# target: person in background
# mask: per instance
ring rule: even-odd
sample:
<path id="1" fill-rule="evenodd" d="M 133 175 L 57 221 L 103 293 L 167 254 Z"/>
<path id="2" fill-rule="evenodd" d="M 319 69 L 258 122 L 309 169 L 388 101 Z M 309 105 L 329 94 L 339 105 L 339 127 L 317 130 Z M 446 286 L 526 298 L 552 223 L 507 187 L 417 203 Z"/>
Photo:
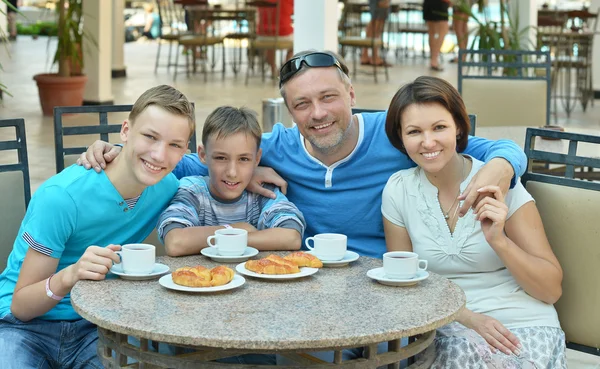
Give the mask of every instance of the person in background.
<path id="1" fill-rule="evenodd" d="M 472 7 L 477 0 L 454 0 L 453 12 L 452 21 L 452 25 L 456 36 L 457 42 L 459 49 L 466 50 L 468 46 L 468 22 L 469 14 L 464 11 L 466 7 Z M 458 56 L 450 61 L 452 63 L 458 63 Z"/>
<path id="2" fill-rule="evenodd" d="M 566 369 L 565 338 L 553 305 L 561 295 L 562 269 L 550 246 L 535 201 L 519 181 L 506 194 L 496 185 L 482 186 L 476 190 L 485 196 L 474 209 L 462 217 L 458 217 L 458 196 L 485 164 L 464 152 L 470 125 L 464 103 L 457 90 L 447 82 L 439 78 L 424 76 L 402 87 L 391 100 L 386 121 L 386 132 L 390 141 L 399 151 L 408 155 L 418 166 L 400 171 L 391 176 L 383 191 L 381 208 L 388 251 L 413 251 L 428 262 L 428 269 L 446 277 L 460 286 L 466 294 L 466 308 L 461 311 L 455 322 L 438 329 L 435 340 L 436 358 L 431 369 L 450 368 L 483 369 L 502 368 L 527 369 L 539 368 Z"/>
<path id="3" fill-rule="evenodd" d="M 449 27 L 448 20 L 449 17 L 448 12 L 450 0 L 423 0 L 423 18 L 427 24 L 428 34 L 428 39 L 430 51 L 430 69 L 434 71 L 443 71 L 443 67 L 440 66 L 440 51 L 446 35 L 447 35 Z"/>
<path id="4" fill-rule="evenodd" d="M 279 11 L 278 40 L 293 40 L 293 28 L 292 17 L 294 10 L 294 0 L 265 0 L 274 4 L 278 3 Z M 274 40 L 277 30 L 276 22 L 277 18 L 276 7 L 258 7 L 258 20 L 257 35 L 258 39 Z M 277 74 L 276 50 L 273 49 L 269 50 L 265 50 L 265 59 L 271 70 L 271 74 L 274 79 Z M 285 60 L 291 59 L 293 49 L 287 50 Z"/>
<path id="5" fill-rule="evenodd" d="M 144 6 L 146 17 L 144 29 L 142 35 L 149 39 L 156 39 L 160 37 L 161 31 L 161 27 L 159 14 L 154 11 L 154 5 L 150 3 L 146 3 Z"/>
<path id="6" fill-rule="evenodd" d="M 201 249 L 207 247 L 207 237 L 214 234 L 216 230 L 226 228 L 240 228 L 248 231 L 248 245 L 256 248 L 261 251 L 270 250 L 296 250 L 300 249 L 305 223 L 301 212 L 274 186 L 269 187 L 276 195 L 275 200 L 245 190 L 261 158 L 260 144 L 262 131 L 256 117 L 256 113 L 249 109 L 224 106 L 216 109 L 207 117 L 202 134 L 202 145 L 198 150 L 200 160 L 208 167 L 208 176 L 190 176 L 181 179 L 179 190 L 167 208 L 159 218 L 157 229 L 160 237 L 164 242 L 167 254 L 171 256 L 198 255 Z"/>
<path id="7" fill-rule="evenodd" d="M 16 23 L 17 17 L 17 12 L 18 8 L 22 5 L 22 0 L 7 0 L 7 19 L 8 39 L 11 41 L 15 41 L 17 38 L 17 27 Z"/>
<path id="8" fill-rule="evenodd" d="M 371 19 L 367 25 L 366 30 L 366 38 L 377 37 L 381 37 L 385 23 L 390 11 L 390 0 L 369 0 L 369 6 L 371 17 Z M 362 48 L 361 63 L 363 65 L 372 65 L 383 66 L 386 62 L 379 55 L 379 50 L 376 48 L 372 50 L 373 55 L 369 56 L 369 48 Z"/>

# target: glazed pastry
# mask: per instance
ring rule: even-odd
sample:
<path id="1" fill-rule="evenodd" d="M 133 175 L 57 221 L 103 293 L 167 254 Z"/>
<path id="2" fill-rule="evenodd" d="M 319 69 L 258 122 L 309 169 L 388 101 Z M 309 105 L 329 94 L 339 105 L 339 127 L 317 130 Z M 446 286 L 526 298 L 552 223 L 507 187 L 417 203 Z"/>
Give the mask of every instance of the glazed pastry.
<path id="1" fill-rule="evenodd" d="M 205 287 L 218 286 L 226 284 L 232 280 L 235 273 L 230 268 L 223 266 L 218 266 L 210 270 L 202 266 L 199 265 L 194 267 L 185 267 L 179 268 L 172 273 L 172 279 L 174 283 L 189 287 Z"/>
<path id="2" fill-rule="evenodd" d="M 274 261 L 264 258 L 265 259 L 254 260 L 250 260 L 245 263 L 245 267 L 249 270 L 261 274 L 269 274 L 273 275 L 278 274 L 292 274 L 300 272 L 297 266 L 294 268 L 286 264 L 280 264 Z"/>
<path id="3" fill-rule="evenodd" d="M 281 264 L 289 266 L 293 270 L 293 274 L 294 273 L 300 272 L 299 271 L 298 265 L 293 262 L 289 260 L 287 260 L 277 255 L 271 254 L 265 258 L 279 264 Z"/>
<path id="4" fill-rule="evenodd" d="M 284 257 L 284 259 L 292 262 L 299 267 L 310 267 L 319 268 L 323 267 L 323 263 L 314 255 L 303 252 L 295 252 Z"/>

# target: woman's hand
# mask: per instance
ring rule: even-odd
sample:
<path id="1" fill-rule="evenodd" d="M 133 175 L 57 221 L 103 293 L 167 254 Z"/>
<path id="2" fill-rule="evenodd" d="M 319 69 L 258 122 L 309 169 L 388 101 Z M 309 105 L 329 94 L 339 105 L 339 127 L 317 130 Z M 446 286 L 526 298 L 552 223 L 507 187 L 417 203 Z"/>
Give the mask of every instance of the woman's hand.
<path id="1" fill-rule="evenodd" d="M 68 279 L 67 284 L 71 286 L 71 288 L 80 280 L 103 280 L 114 263 L 120 263 L 121 261 L 120 256 L 114 252 L 120 250 L 122 246 L 116 245 L 110 245 L 106 247 L 89 246 L 79 260 L 70 267 L 70 273 L 68 273 Z"/>
<path id="2" fill-rule="evenodd" d="M 481 222 L 481 226 L 487 242 L 493 247 L 506 240 L 506 236 L 504 232 L 505 223 L 508 215 L 508 207 L 504 201 L 504 196 L 500 187 L 490 185 L 478 189 L 477 192 L 486 196 L 476 205 L 474 213 L 477 220 Z"/>
<path id="3" fill-rule="evenodd" d="M 114 160 L 121 151 L 121 147 L 113 145 L 109 143 L 100 140 L 96 140 L 91 146 L 89 146 L 86 152 L 81 154 L 76 163 L 81 166 L 83 166 L 87 169 L 93 168 L 97 173 L 106 168 L 106 164 Z"/>
<path id="4" fill-rule="evenodd" d="M 481 193 L 477 190 L 488 185 L 498 186 L 503 193 L 507 193 L 509 189 L 512 178 L 514 175 L 514 171 L 510 163 L 504 159 L 500 158 L 494 158 L 486 164 L 474 175 L 463 193 L 459 196 L 459 200 L 464 201 L 459 210 L 459 216 L 461 217 L 465 215 L 471 207 L 475 208 L 478 204 L 486 195 L 486 193 Z"/>
<path id="5" fill-rule="evenodd" d="M 465 308 L 457 320 L 468 328 L 475 330 L 489 345 L 492 352 L 499 350 L 508 355 L 512 353 L 516 355 L 520 355 L 520 350 L 522 347 L 518 338 L 511 332 L 499 321 L 489 316 L 473 312 Z"/>

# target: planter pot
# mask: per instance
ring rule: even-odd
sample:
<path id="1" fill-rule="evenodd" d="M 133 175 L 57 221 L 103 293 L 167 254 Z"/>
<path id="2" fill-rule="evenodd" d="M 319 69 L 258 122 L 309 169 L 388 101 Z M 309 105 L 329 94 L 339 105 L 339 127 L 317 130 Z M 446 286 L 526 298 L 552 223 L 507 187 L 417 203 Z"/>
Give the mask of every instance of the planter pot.
<path id="1" fill-rule="evenodd" d="M 46 116 L 52 116 L 54 106 L 81 106 L 83 102 L 84 87 L 87 80 L 87 76 L 83 75 L 67 77 L 60 77 L 56 74 L 39 74 L 34 76 L 34 79 L 37 83 L 43 114 Z"/>

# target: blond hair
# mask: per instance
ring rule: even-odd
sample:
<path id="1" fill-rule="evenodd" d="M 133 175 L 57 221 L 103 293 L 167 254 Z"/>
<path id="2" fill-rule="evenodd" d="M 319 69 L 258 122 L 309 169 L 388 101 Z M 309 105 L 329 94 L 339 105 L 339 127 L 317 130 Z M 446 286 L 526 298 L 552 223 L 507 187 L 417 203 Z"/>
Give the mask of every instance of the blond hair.
<path id="1" fill-rule="evenodd" d="M 146 91 L 136 100 L 128 117 L 130 126 L 133 126 L 136 118 L 148 107 L 154 105 L 174 115 L 182 116 L 188 119 L 190 130 L 190 138 L 195 130 L 195 118 L 194 105 L 190 103 L 183 93 L 172 87 L 167 85 L 160 85 L 151 88 Z"/>
<path id="2" fill-rule="evenodd" d="M 256 140 L 257 150 L 260 146 L 261 141 L 262 131 L 257 119 L 257 113 L 251 109 L 245 107 L 237 108 L 229 106 L 220 106 L 210 113 L 205 122 L 202 133 L 202 142 L 205 148 L 210 137 L 214 136 L 218 139 L 225 138 L 238 133 L 243 133 L 249 135 Z"/>

